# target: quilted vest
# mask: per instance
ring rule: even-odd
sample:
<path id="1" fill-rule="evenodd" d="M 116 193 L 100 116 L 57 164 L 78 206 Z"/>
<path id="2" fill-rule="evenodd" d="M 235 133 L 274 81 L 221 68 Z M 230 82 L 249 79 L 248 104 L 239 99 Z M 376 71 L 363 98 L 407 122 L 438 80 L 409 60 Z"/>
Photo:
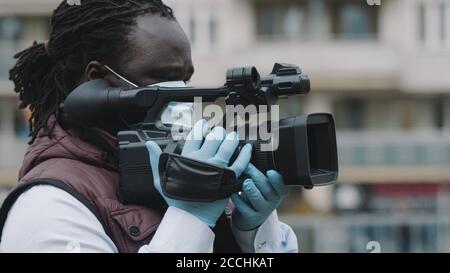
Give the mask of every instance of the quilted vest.
<path id="1" fill-rule="evenodd" d="M 102 225 L 106 233 L 115 244 L 120 252 L 137 252 L 141 246 L 150 242 L 164 214 L 164 211 L 140 206 L 122 204 L 118 196 L 118 181 L 119 177 L 117 165 L 109 162 L 104 152 L 92 144 L 82 141 L 79 137 L 64 129 L 56 123 L 52 138 L 41 136 L 36 139 L 26 152 L 23 164 L 19 174 L 19 181 L 7 198 L 0 209 L 0 238 L 9 210 L 21 193 L 36 185 L 51 185 L 66 191 L 82 203 L 95 215 Z M 216 235 L 215 248 L 216 252 L 240 252 L 235 242 L 224 214 L 219 221 L 215 230 Z M 117 146 L 117 139 L 102 131 L 99 131 L 112 146 Z"/>

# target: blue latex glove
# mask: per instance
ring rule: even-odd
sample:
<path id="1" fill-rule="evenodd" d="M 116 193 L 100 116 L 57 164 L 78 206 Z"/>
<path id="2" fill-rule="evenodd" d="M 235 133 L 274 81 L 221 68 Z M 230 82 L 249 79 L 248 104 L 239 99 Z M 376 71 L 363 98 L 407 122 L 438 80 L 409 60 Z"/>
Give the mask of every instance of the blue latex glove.
<path id="1" fill-rule="evenodd" d="M 223 167 L 228 166 L 229 162 L 239 143 L 238 135 L 234 132 L 227 134 L 224 128 L 220 127 L 216 127 L 205 137 L 208 128 L 206 120 L 199 120 L 194 126 L 187 138 L 182 151 L 183 156 Z M 166 197 L 163 192 L 161 186 L 158 168 L 159 164 L 159 158 L 162 152 L 159 146 L 154 141 L 150 141 L 145 144 L 149 152 L 154 184 L 155 187 L 163 197 L 168 205 L 184 210 L 192 214 L 211 227 L 214 227 L 218 219 L 226 208 L 228 199 L 223 199 L 212 202 L 193 202 L 177 200 Z M 247 167 L 250 161 L 252 146 L 245 144 L 236 160 L 229 168 L 234 171 L 238 178 Z"/>
<path id="2" fill-rule="evenodd" d="M 231 196 L 232 200 L 235 206 L 232 216 L 232 222 L 234 226 L 241 230 L 247 231 L 258 228 L 280 204 L 284 196 L 287 194 L 288 190 L 284 183 L 281 175 L 277 172 L 273 170 L 269 170 L 265 175 L 253 165 L 249 164 L 245 172 L 250 178 L 244 181 L 243 186 L 243 190 L 240 194 L 236 193 Z"/>

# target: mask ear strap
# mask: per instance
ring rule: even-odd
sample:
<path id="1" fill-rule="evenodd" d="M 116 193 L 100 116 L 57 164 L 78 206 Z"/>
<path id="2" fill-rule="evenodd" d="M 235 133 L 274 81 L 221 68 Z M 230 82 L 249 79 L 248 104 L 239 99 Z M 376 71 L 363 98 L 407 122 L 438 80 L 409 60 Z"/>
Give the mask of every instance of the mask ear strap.
<path id="1" fill-rule="evenodd" d="M 113 70 L 113 69 L 106 65 L 104 65 L 105 68 L 119 78 L 123 81 L 130 85 L 134 87 L 138 87 L 138 85 L 137 85 L 132 82 L 128 80 L 124 77 L 122 76 L 118 73 Z"/>

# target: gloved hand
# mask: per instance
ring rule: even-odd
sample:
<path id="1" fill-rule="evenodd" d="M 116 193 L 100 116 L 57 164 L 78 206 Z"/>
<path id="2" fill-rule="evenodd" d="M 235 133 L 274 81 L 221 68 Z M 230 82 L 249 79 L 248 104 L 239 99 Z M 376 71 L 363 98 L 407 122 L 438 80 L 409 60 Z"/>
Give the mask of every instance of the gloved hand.
<path id="1" fill-rule="evenodd" d="M 265 175 L 253 165 L 249 164 L 245 172 L 250 178 L 244 181 L 243 186 L 243 190 L 240 194 L 236 193 L 231 196 L 233 202 L 235 206 L 232 216 L 232 224 L 240 230 L 246 231 L 255 229 L 265 222 L 272 212 L 277 208 L 288 191 L 284 183 L 281 175 L 277 172 L 273 170 L 268 171 Z"/>
<path id="2" fill-rule="evenodd" d="M 205 137 L 208 128 L 206 120 L 201 120 L 196 123 L 186 139 L 182 153 L 183 156 L 223 167 L 228 166 L 230 160 L 239 143 L 237 134 L 234 132 L 227 134 L 224 128 L 220 127 L 216 127 Z M 153 179 L 155 187 L 163 197 L 169 206 L 176 207 L 192 214 L 211 227 L 214 227 L 218 219 L 225 209 L 228 199 L 223 199 L 212 202 L 193 202 L 177 200 L 165 196 L 162 190 L 160 180 L 158 168 L 159 164 L 159 158 L 162 152 L 159 146 L 154 141 L 150 141 L 145 144 L 149 152 L 151 168 L 153 173 Z M 229 168 L 234 171 L 238 178 L 247 167 L 250 161 L 252 146 L 247 143 L 242 149 L 239 155 L 235 161 Z"/>

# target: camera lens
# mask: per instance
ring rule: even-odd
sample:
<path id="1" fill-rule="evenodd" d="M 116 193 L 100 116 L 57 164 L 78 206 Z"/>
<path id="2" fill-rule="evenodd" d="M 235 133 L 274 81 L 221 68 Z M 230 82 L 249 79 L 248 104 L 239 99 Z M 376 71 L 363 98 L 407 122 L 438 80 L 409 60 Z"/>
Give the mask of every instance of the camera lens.
<path id="1" fill-rule="evenodd" d="M 252 164 L 264 173 L 269 170 L 277 170 L 283 177 L 285 184 L 292 185 L 303 186 L 307 188 L 330 184 L 336 181 L 338 172 L 337 153 L 334 120 L 330 114 L 310 114 L 312 115 L 300 116 L 279 120 L 277 136 L 275 141 L 249 140 L 241 141 L 240 148 L 249 142 L 253 147 Z M 238 155 L 240 149 L 235 153 L 234 158 Z"/>

